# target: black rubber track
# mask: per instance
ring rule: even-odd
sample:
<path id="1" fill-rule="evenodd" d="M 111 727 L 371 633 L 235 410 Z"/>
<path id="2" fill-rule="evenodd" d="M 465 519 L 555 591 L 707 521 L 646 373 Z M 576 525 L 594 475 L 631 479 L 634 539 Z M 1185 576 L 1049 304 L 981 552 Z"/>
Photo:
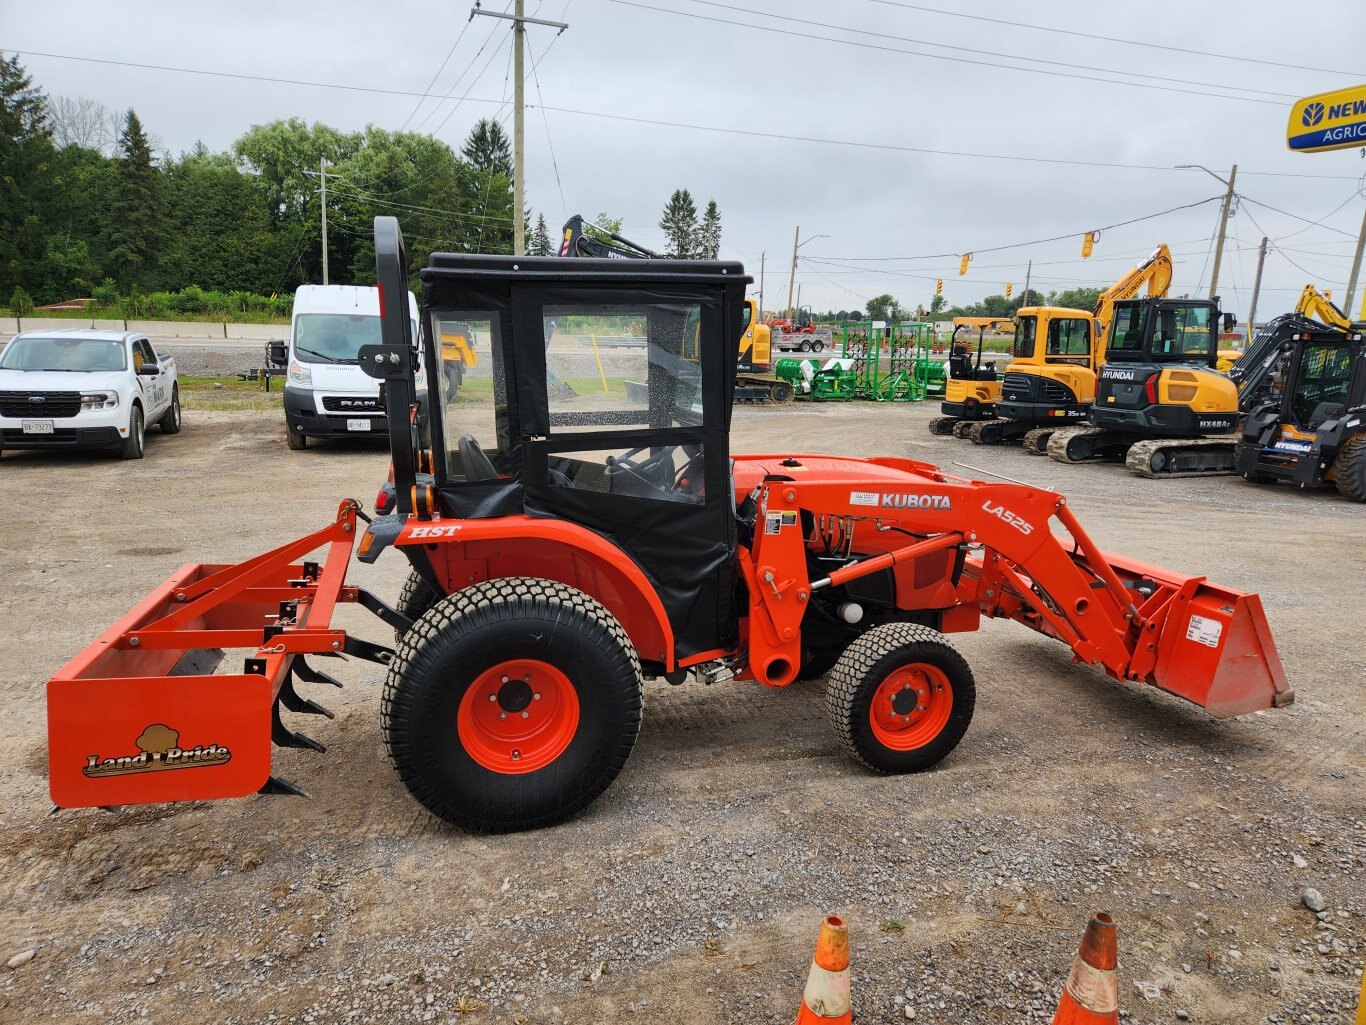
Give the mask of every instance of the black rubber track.
<path id="1" fill-rule="evenodd" d="M 975 682 L 970 668 L 959 652 L 937 631 L 919 624 L 891 623 L 869 630 L 848 647 L 831 673 L 826 693 L 826 707 L 834 732 L 848 752 L 863 765 L 882 774 L 899 774 L 923 771 L 939 763 L 959 744 L 971 721 L 975 704 Z M 893 750 L 875 739 L 869 719 L 869 706 L 879 685 L 895 669 L 912 662 L 931 663 L 947 675 L 954 694 L 951 714 L 940 733 L 924 746 L 908 751 Z"/>
<path id="2" fill-rule="evenodd" d="M 503 832 L 548 826 L 576 814 L 601 794 L 624 768 L 639 731 L 644 694 L 639 660 L 624 630 L 604 607 L 588 595 L 559 583 L 531 578 L 508 578 L 477 584 L 446 597 L 421 617 L 399 644 L 385 684 L 382 702 L 383 737 L 392 763 L 411 794 L 438 818 L 474 832 Z M 565 751 L 545 768 L 523 774 L 505 774 L 487 769 L 470 757 L 460 743 L 456 722 L 461 697 L 476 677 L 496 664 L 512 658 L 538 659 L 563 671 L 577 692 L 580 712 L 577 730 Z"/>

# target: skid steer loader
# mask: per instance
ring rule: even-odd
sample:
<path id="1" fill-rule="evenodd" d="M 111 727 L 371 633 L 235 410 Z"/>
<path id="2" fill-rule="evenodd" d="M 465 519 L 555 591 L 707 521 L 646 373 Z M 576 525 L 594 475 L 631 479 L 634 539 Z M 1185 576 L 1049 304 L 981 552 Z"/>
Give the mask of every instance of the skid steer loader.
<path id="1" fill-rule="evenodd" d="M 417 344 L 403 310 L 407 263 L 396 220 L 375 219 L 384 340 L 360 351 L 361 366 L 384 383 L 396 511 L 368 521 L 352 499 L 320 530 L 238 565 L 184 565 L 48 683 L 50 790 L 59 807 L 105 806 L 299 791 L 271 775 L 271 742 L 318 747 L 285 724 L 281 712 L 326 713 L 296 690 L 296 682 L 330 682 L 306 658 L 347 653 L 385 665 L 381 733 L 400 780 L 432 814 L 471 830 L 503 831 L 552 824 L 589 805 L 618 775 L 636 743 L 645 678 L 780 687 L 829 669 L 825 703 L 836 738 L 851 756 L 876 773 L 928 770 L 952 752 L 972 720 L 977 682 L 946 634 L 977 628 L 984 617 L 1010 619 L 1057 640 L 1097 675 L 1159 687 L 1222 717 L 1287 705 L 1292 699 L 1259 598 L 1100 550 L 1060 495 L 1040 487 L 968 479 L 910 459 L 834 457 L 791 450 L 732 455 L 728 444 L 736 346 L 747 277 L 738 262 L 632 261 L 434 254 L 423 272 L 423 335 L 452 320 L 491 340 L 492 402 L 446 395 L 435 346 Z M 636 389 L 606 393 L 551 393 L 556 332 L 587 327 L 639 337 Z M 366 563 L 391 551 L 408 559 L 413 573 L 400 611 L 346 581 L 352 546 Z M 396 650 L 363 641 L 330 624 L 337 602 L 359 602 L 401 635 Z M 244 650 L 246 660 L 215 676 L 211 665 L 224 648 Z M 419 359 L 425 361 L 425 401 L 415 394 Z"/>

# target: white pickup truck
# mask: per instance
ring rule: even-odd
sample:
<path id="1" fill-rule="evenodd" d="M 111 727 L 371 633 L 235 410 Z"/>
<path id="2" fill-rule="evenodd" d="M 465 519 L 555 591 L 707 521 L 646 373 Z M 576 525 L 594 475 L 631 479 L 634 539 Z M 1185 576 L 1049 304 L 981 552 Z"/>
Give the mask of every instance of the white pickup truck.
<path id="1" fill-rule="evenodd" d="M 86 448 L 110 450 L 125 459 L 143 458 L 146 426 L 156 423 L 164 434 L 176 434 L 182 425 L 175 359 L 158 356 L 146 335 L 130 332 L 87 330 L 26 331 L 15 336 L 0 354 L 0 453 L 5 449 Z"/>

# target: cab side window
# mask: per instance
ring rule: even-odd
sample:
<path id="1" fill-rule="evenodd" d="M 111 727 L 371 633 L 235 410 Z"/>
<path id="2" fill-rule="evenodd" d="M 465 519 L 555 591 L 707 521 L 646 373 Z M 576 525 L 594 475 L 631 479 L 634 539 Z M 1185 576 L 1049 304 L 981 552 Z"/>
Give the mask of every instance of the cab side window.
<path id="1" fill-rule="evenodd" d="M 1082 319 L 1058 319 L 1050 322 L 1048 333 L 1047 354 L 1051 356 L 1083 356 L 1089 354 L 1090 349 L 1089 338 L 1089 321 Z"/>
<path id="2" fill-rule="evenodd" d="M 156 356 L 149 342 L 145 339 L 138 339 L 133 345 L 134 362 L 135 370 L 139 370 L 143 365 L 156 363 Z"/>

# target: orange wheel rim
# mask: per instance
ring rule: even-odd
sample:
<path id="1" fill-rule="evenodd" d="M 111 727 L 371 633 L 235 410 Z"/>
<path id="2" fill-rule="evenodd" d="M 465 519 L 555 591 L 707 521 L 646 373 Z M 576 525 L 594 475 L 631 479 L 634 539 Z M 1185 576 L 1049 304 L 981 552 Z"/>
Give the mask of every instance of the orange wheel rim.
<path id="1" fill-rule="evenodd" d="M 952 686 L 946 674 L 936 666 L 924 663 L 910 663 L 893 670 L 877 687 L 869 707 L 869 721 L 874 738 L 885 747 L 900 751 L 914 750 L 928 744 L 940 734 L 949 720 L 953 703 Z"/>
<path id="2" fill-rule="evenodd" d="M 501 662 L 481 673 L 466 690 L 457 711 L 458 736 L 466 753 L 482 767 L 503 774 L 526 774 L 546 767 L 562 755 L 577 732 L 580 715 L 578 694 L 567 676 L 557 668 L 540 660 L 514 659 Z"/>

